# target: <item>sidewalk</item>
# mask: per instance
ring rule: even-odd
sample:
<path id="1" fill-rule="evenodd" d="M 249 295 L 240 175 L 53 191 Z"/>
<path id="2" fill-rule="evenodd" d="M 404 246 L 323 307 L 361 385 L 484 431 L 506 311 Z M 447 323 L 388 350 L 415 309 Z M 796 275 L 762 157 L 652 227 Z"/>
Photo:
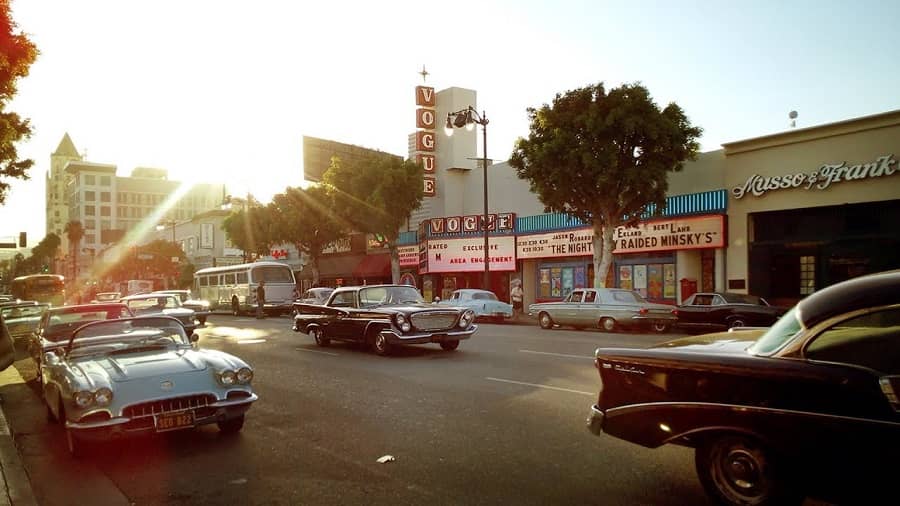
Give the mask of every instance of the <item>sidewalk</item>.
<path id="1" fill-rule="evenodd" d="M 36 505 L 37 503 L 32 490 L 30 481 L 27 475 L 4 413 L 5 407 L 0 410 L 0 474 L 2 474 L 3 488 L 0 498 L 0 506 L 11 505 L 17 506 L 21 505 L 25 506 Z M 0 372 L 0 389 L 6 385 L 23 384 L 24 380 L 14 366 L 10 365 L 6 370 Z M 0 406 L 3 402 L 2 396 L 0 397 Z"/>

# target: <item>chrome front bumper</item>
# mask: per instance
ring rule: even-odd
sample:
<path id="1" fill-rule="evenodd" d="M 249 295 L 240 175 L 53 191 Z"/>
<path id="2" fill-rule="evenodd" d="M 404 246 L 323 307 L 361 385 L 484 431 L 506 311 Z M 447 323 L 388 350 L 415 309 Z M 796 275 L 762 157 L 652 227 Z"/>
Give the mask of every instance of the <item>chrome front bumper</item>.
<path id="1" fill-rule="evenodd" d="M 473 325 L 467 329 L 455 331 L 424 332 L 404 334 L 400 333 L 393 329 L 384 329 L 381 332 L 391 344 L 415 344 L 436 343 L 467 339 L 477 330 L 477 325 Z"/>
<path id="2" fill-rule="evenodd" d="M 587 422 L 588 429 L 592 434 L 600 436 L 603 432 L 603 425 L 606 414 L 595 405 L 592 405 L 590 413 Z"/>

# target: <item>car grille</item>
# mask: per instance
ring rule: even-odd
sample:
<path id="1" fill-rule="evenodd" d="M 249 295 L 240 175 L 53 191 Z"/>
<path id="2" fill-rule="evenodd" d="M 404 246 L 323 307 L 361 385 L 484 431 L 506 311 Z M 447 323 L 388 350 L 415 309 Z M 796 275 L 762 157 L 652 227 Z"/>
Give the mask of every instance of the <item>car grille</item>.
<path id="1" fill-rule="evenodd" d="M 217 401 L 213 394 L 200 394 L 198 395 L 187 396 L 142 403 L 128 406 L 123 409 L 123 416 L 130 418 L 135 418 L 149 416 L 171 412 L 175 412 L 204 407 Z"/>
<path id="2" fill-rule="evenodd" d="M 410 320 L 413 326 L 420 330 L 427 331 L 449 330 L 455 325 L 457 318 L 457 312 L 425 312 L 423 313 L 415 313 L 410 316 Z"/>

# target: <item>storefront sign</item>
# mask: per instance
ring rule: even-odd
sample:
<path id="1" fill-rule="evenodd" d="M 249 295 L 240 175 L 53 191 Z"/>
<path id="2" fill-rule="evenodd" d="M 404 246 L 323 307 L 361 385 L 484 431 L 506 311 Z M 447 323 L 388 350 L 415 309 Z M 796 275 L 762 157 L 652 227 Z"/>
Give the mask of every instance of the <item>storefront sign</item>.
<path id="1" fill-rule="evenodd" d="M 577 230 L 522 236 L 517 237 L 516 251 L 518 259 L 543 258 L 551 258 L 573 256 L 593 256 L 593 230 L 589 228 L 582 228 Z"/>
<path id="2" fill-rule="evenodd" d="M 436 148 L 436 137 L 435 130 L 437 122 L 435 109 L 436 105 L 436 96 L 433 87 L 423 86 L 416 86 L 415 92 L 417 109 L 416 110 L 416 150 L 421 153 L 416 155 L 417 162 L 422 163 L 426 176 L 423 177 L 423 194 L 427 197 L 434 197 L 436 193 L 436 180 L 433 176 L 435 169 L 435 158 L 433 154 Z M 422 74 L 424 79 L 427 74 L 423 68 Z"/>
<path id="3" fill-rule="evenodd" d="M 475 272 L 484 270 L 484 237 L 472 237 L 470 238 L 435 240 L 428 240 L 427 263 L 428 272 L 436 273 L 457 272 Z M 513 236 L 489 237 L 489 271 L 516 271 L 515 240 Z"/>
<path id="4" fill-rule="evenodd" d="M 454 233 L 467 232 L 474 232 L 484 230 L 483 223 L 484 219 L 484 215 L 469 215 L 465 216 L 453 216 L 449 217 L 433 218 L 429 220 L 430 228 L 432 234 Z M 488 214 L 488 230 L 493 231 L 498 230 L 502 231 L 513 230 L 515 225 L 515 213 Z"/>
<path id="5" fill-rule="evenodd" d="M 419 249 L 417 245 L 413 245 L 411 246 L 402 246 L 398 247 L 399 265 L 402 267 L 415 267 L 419 265 Z"/>
<path id="6" fill-rule="evenodd" d="M 613 234 L 614 245 L 613 252 L 617 254 L 666 250 L 676 250 L 724 247 L 724 215 L 644 222 L 635 227 L 617 227 Z"/>
<path id="7" fill-rule="evenodd" d="M 809 173 L 797 173 L 778 176 L 762 176 L 754 173 L 743 185 L 734 187 L 731 191 L 733 195 L 737 200 L 750 193 L 759 198 L 769 191 L 802 187 L 806 190 L 814 189 L 825 190 L 835 183 L 876 178 L 893 175 L 900 172 L 900 168 L 894 166 L 897 162 L 891 153 L 880 157 L 870 163 L 848 166 L 846 161 L 836 164 L 824 164 L 816 171 Z"/>
<path id="8" fill-rule="evenodd" d="M 322 253 L 325 254 L 342 253 L 349 252 L 352 250 L 350 237 L 346 237 L 328 244 L 328 245 L 323 248 Z"/>

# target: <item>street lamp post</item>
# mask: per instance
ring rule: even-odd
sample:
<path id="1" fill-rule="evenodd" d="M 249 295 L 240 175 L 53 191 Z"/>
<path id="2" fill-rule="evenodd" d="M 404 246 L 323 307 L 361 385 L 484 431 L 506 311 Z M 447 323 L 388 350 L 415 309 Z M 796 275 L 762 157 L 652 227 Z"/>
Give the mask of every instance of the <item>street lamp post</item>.
<path id="1" fill-rule="evenodd" d="M 448 113 L 445 129 L 446 135 L 451 136 L 455 128 L 465 127 L 470 132 L 476 124 L 482 125 L 483 139 L 483 214 L 484 258 L 483 289 L 490 290 L 490 267 L 488 204 L 488 180 L 487 173 L 488 167 L 487 148 L 486 144 L 487 138 L 487 126 L 489 122 L 484 111 L 480 114 L 471 106 L 459 111 Z"/>

